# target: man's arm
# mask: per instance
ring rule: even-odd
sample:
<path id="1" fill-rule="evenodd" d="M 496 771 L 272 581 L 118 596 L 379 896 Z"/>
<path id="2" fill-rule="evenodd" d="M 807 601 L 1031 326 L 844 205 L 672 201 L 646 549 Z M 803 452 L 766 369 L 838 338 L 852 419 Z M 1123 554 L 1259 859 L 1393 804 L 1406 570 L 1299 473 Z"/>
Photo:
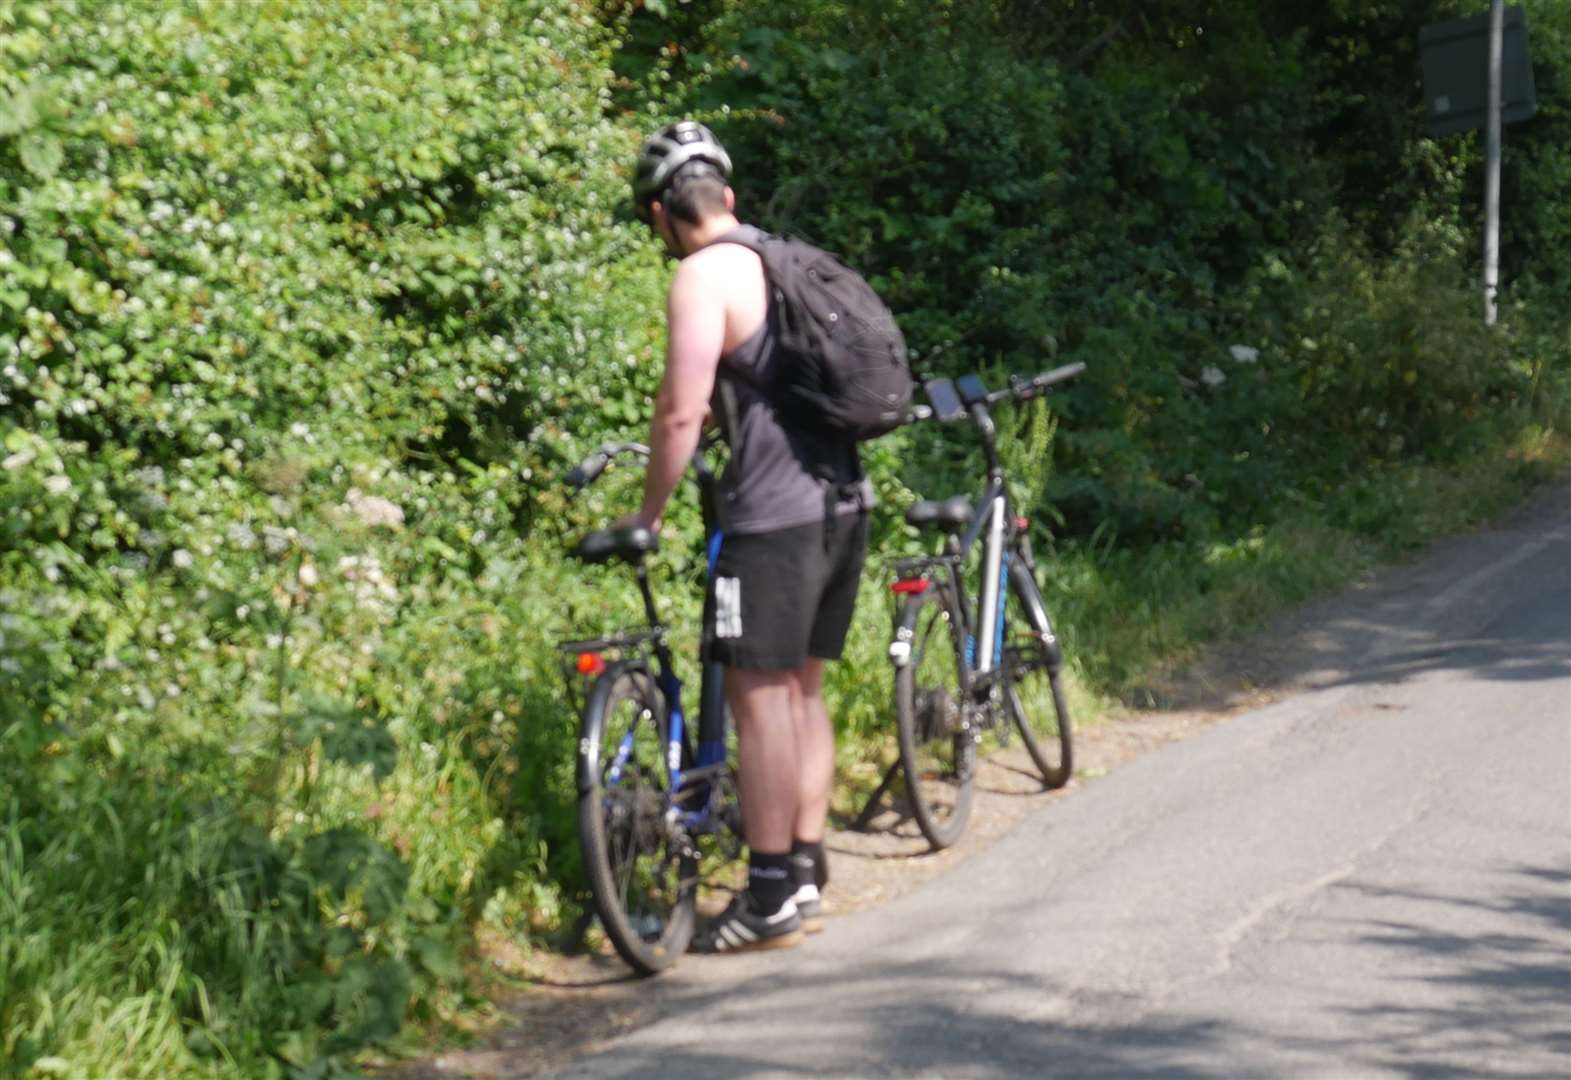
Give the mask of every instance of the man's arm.
<path id="1" fill-rule="evenodd" d="M 647 469 L 643 499 L 636 520 L 646 528 L 657 528 L 666 503 L 696 450 L 709 404 L 724 343 L 726 316 L 722 289 L 707 277 L 707 260 L 690 258 L 678 266 L 668 296 L 668 342 L 665 372 L 656 402 L 650 437 L 651 455 Z"/>

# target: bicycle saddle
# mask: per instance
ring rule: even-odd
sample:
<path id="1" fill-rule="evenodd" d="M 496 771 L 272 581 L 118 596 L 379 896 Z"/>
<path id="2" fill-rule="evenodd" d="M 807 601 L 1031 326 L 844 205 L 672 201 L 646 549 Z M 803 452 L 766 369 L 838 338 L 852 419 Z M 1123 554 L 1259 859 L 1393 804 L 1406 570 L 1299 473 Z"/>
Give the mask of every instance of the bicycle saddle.
<path id="1" fill-rule="evenodd" d="M 621 558 L 633 563 L 646 554 L 658 551 L 659 546 L 657 534 L 640 526 L 628 526 L 616 529 L 595 531 L 582 538 L 575 548 L 574 555 L 581 560 L 590 563 L 603 563 L 615 558 Z"/>
<path id="2" fill-rule="evenodd" d="M 905 516 L 907 522 L 917 527 L 936 526 L 946 531 L 959 531 L 969 526 L 975 514 L 969 498 L 963 494 L 941 501 L 921 501 L 910 507 Z"/>

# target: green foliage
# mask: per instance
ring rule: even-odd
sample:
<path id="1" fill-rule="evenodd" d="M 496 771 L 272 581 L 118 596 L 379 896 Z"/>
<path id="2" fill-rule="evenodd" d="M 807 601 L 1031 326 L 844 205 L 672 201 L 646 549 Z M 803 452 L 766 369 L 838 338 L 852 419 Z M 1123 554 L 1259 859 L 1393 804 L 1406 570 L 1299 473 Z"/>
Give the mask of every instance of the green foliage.
<path id="1" fill-rule="evenodd" d="M 1326 577 L 1287 582 L 1317 546 L 1341 551 L 1345 538 L 1302 521 L 1395 534 L 1436 520 L 1385 481 L 1563 421 L 1571 393 L 1569 9 L 1553 0 L 1529 0 L 1541 113 L 1507 135 L 1504 322 L 1492 333 L 1478 325 L 1475 138 L 1425 139 L 1411 71 L 1415 28 L 1465 6 L 1445 0 L 1297 4 L 842 0 L 448 0 L 436 5 L 0 0 L 0 1052 L 9 1075 L 332 1076 L 413 1021 L 440 1021 L 465 993 L 474 926 L 537 943 L 570 924 L 584 898 L 572 822 L 574 716 L 551 643 L 638 618 L 627 581 L 565 561 L 567 540 L 631 507 L 639 478 L 627 472 L 570 505 L 556 477 L 593 444 L 643 431 L 660 371 L 663 264 L 624 208 L 628 156 L 666 116 L 701 114 L 732 146 L 743 215 L 842 251 L 886 293 L 929 374 L 1026 372 L 1081 358 L 1091 373 L 1044 411 L 1000 411 L 1006 457 L 1043 549 L 1056 552 L 1055 596 L 1080 679 L 1094 694 L 1125 691 L 1149 660 Z M 880 515 L 849 656 L 828 679 L 848 763 L 887 739 L 884 560 L 920 546 L 890 512 Z M 952 430 L 917 427 L 870 446 L 864 458 L 885 507 L 971 488 L 978 463 Z M 694 507 L 675 505 L 657 571 L 684 657 L 692 652 L 699 570 Z M 1184 585 L 1215 600 L 1205 611 L 1173 602 Z"/>
<path id="2" fill-rule="evenodd" d="M 554 556 L 523 545 L 539 489 L 583 446 L 642 422 L 657 374 L 649 319 L 659 303 L 659 263 L 618 216 L 630 134 L 605 120 L 609 58 L 596 25 L 573 3 L 161 5 L 73 2 L 0 5 L 0 505 L 0 788 L 13 800 L 4 833 L 23 906 L 6 938 L 43 951 L 1 976 L 0 1029 L 9 1060 L 81 1077 L 113 1074 L 108 1047 L 141 1045 L 140 1074 L 316 1075 L 438 1005 L 463 976 L 452 949 L 473 917 L 548 926 L 561 899 L 541 876 L 541 841 L 562 839 L 570 793 L 558 773 L 572 719 L 527 673 L 544 620 L 532 577 L 562 578 Z M 99 1017 L 134 1000 L 154 1018 L 145 1038 L 107 1036 Z M 82 993 L 49 973 L 48 942 L 76 941 L 81 952 Z M 80 830 L 98 815 L 134 821 L 139 843 L 123 852 Z M 111 913 L 164 866 L 134 921 L 79 910 L 72 897 L 98 894 Z M 115 967 L 127 949 L 147 962 Z"/>
<path id="3" fill-rule="evenodd" d="M 1297 10 L 1228 2 L 1188 5 L 932 5 L 883 0 L 870 4 L 751 4 L 706 28 L 704 76 L 671 108 L 705 114 L 734 148 L 744 213 L 844 252 L 889 295 L 927 373 L 1037 370 L 1067 359 L 1085 359 L 1091 373 L 1066 394 L 1048 499 L 1069 534 L 1112 533 L 1132 543 L 1246 527 L 1294 495 L 1313 498 L 1376 461 L 1459 453 L 1505 416 L 1523 417 L 1539 378 L 1507 337 L 1526 334 L 1548 346 L 1551 370 L 1565 371 L 1558 284 L 1565 180 L 1558 166 L 1557 102 L 1524 130 L 1519 168 L 1541 194 L 1518 214 L 1509 279 L 1523 302 L 1511 331 L 1488 338 L 1475 322 L 1476 231 L 1468 211 L 1477 161 L 1468 144 L 1424 139 L 1414 80 L 1417 27 L 1458 13 L 1441 0 Z M 1541 85 L 1552 87 L 1563 64 L 1564 9 L 1545 4 L 1532 12 Z M 918 489 L 944 479 L 928 451 L 901 478 Z"/>

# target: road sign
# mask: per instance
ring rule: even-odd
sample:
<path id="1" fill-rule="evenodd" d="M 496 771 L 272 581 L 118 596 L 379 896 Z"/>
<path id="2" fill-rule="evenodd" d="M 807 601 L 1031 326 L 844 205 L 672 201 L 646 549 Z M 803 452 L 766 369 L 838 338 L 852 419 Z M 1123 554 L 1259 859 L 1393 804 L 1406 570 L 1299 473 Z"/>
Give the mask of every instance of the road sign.
<path id="1" fill-rule="evenodd" d="M 1420 30 L 1419 39 L 1429 134 L 1436 136 L 1455 134 L 1486 126 L 1488 107 L 1488 82 L 1490 15 L 1486 14 L 1434 24 Z M 1528 33 L 1524 9 L 1518 5 L 1505 10 L 1502 62 L 1502 122 L 1509 123 L 1527 119 L 1536 114 L 1536 93 L 1528 45 Z"/>

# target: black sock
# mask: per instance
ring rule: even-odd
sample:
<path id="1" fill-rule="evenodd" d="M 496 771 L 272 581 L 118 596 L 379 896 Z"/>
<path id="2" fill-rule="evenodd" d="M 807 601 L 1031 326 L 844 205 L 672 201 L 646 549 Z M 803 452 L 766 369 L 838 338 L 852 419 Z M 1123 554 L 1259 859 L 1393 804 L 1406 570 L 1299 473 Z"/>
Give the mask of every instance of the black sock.
<path id="1" fill-rule="evenodd" d="M 826 886 L 828 879 L 827 861 L 822 842 L 812 841 L 794 840 L 791 853 L 791 860 L 795 884 L 799 887 L 810 883 L 820 890 Z"/>
<path id="2" fill-rule="evenodd" d="M 748 891 L 758 911 L 766 915 L 773 915 L 796 891 L 789 853 L 772 854 L 755 851 L 750 851 Z"/>

